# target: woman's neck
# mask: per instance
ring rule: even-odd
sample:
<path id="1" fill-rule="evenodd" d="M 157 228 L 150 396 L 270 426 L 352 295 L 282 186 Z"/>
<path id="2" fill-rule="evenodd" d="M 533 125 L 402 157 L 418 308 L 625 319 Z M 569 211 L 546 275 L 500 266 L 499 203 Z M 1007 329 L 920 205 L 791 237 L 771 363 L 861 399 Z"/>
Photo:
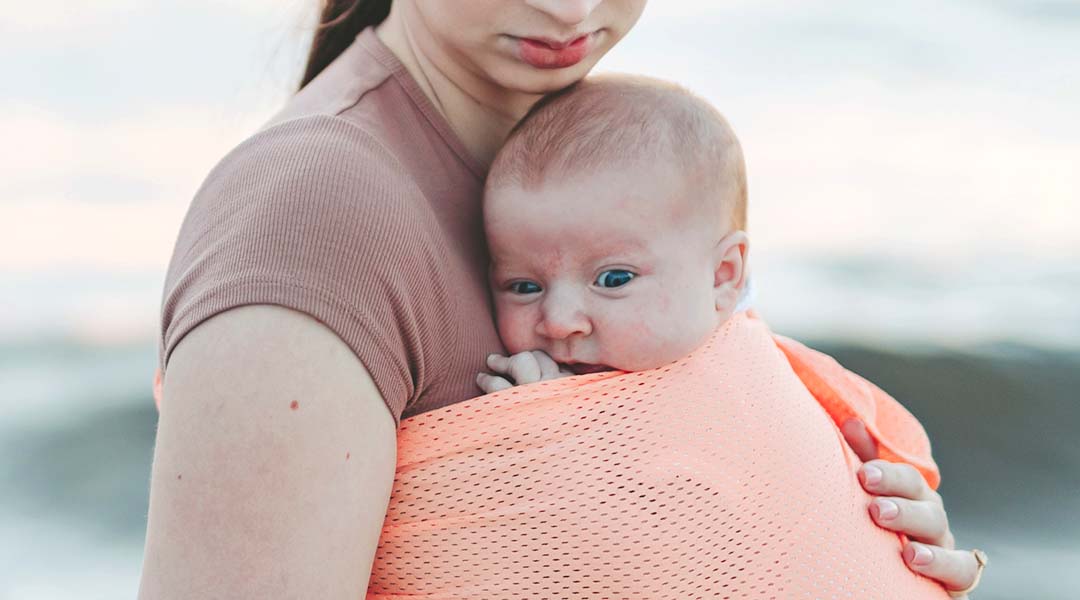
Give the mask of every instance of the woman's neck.
<path id="1" fill-rule="evenodd" d="M 398 58 L 434 105 L 441 113 L 473 157 L 487 168 L 512 128 L 526 113 L 539 96 L 506 90 L 476 77 L 463 68 L 455 70 L 453 74 L 439 68 L 421 49 L 416 42 L 415 34 L 428 35 L 425 31 L 413 32 L 408 25 L 408 20 L 396 8 L 409 3 L 395 2 L 387 19 L 375 29 L 376 35 Z"/>

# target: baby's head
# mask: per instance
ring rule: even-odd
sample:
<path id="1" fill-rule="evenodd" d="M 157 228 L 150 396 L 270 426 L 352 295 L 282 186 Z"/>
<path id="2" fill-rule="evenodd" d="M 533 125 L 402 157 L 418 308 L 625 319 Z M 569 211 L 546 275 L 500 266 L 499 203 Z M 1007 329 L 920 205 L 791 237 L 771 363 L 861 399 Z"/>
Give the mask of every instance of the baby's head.
<path id="1" fill-rule="evenodd" d="M 607 76 L 591 78 L 544 100 L 517 126 L 494 161 L 485 189 L 484 222 L 492 259 L 490 275 L 500 335 L 510 353 L 541 349 L 576 373 L 612 368 L 630 371 L 649 369 L 677 360 L 699 346 L 734 310 L 745 281 L 748 241 L 745 234 L 746 190 L 744 161 L 738 141 L 723 117 L 705 101 L 670 83 L 640 77 Z"/>

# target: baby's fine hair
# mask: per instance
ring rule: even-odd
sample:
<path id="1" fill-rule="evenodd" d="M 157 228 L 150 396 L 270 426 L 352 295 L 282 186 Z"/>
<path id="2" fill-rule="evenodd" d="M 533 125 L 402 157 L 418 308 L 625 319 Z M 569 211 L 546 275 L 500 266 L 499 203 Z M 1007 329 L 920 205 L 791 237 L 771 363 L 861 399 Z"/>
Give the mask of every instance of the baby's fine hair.
<path id="1" fill-rule="evenodd" d="M 572 177 L 615 165 L 631 167 L 648 165 L 664 160 L 672 161 L 683 173 L 685 181 L 714 201 L 724 203 L 734 229 L 746 229 L 747 187 L 743 154 L 736 136 L 724 117 L 709 103 L 681 86 L 661 80 L 641 76 L 619 75 L 601 75 L 588 78 L 540 100 L 512 131 L 493 163 L 486 185 L 487 192 L 510 185 L 534 190 L 550 177 Z"/>

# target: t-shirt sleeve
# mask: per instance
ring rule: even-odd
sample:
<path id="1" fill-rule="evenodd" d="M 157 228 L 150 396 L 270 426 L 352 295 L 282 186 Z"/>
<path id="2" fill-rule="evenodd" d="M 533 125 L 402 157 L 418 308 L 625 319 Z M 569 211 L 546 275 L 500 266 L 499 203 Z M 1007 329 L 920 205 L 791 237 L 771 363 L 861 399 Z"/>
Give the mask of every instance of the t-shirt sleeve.
<path id="1" fill-rule="evenodd" d="M 286 121 L 259 132 L 229 153 L 210 173 L 193 200 L 182 225 L 166 277 L 163 293 L 158 365 L 164 372 L 173 349 L 196 325 L 227 309 L 252 304 L 275 304 L 306 313 L 330 328 L 351 348 L 368 370 L 396 421 L 417 393 L 412 368 L 420 361 L 426 322 L 441 318 L 420 300 L 438 274 L 429 272 L 440 250 L 424 231 L 431 227 L 418 186 L 379 142 L 356 125 L 339 117 L 320 115 Z"/>

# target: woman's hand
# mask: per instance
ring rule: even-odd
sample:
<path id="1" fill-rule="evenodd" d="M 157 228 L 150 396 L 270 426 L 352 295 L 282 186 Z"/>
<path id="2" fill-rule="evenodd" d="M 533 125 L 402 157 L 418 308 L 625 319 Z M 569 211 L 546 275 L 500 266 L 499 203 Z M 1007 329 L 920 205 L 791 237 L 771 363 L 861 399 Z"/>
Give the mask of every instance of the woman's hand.
<path id="1" fill-rule="evenodd" d="M 941 496 L 929 486 L 917 469 L 905 463 L 894 463 L 877 459 L 877 448 L 862 422 L 856 419 L 849 419 L 841 429 L 849 444 L 864 463 L 858 474 L 859 481 L 867 492 L 877 497 L 870 503 L 869 511 L 874 521 L 881 527 L 905 534 L 911 539 L 902 550 L 903 559 L 911 570 L 941 582 L 947 590 L 963 590 L 974 582 L 980 567 L 972 551 L 955 550 L 955 541 L 949 527 Z"/>
<path id="2" fill-rule="evenodd" d="M 515 386 L 568 376 L 573 374 L 560 369 L 559 365 L 543 351 L 537 350 L 517 353 L 509 357 L 497 354 L 492 354 L 487 357 L 487 366 L 495 375 L 480 372 L 477 376 L 477 385 L 486 393 L 491 393 Z"/>

